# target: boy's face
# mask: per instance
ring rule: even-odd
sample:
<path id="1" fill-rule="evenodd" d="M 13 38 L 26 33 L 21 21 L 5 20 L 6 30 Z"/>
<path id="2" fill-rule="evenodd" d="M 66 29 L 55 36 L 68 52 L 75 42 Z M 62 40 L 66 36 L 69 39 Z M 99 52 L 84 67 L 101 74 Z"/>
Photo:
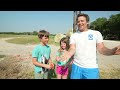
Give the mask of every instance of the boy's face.
<path id="1" fill-rule="evenodd" d="M 87 27 L 88 23 L 89 22 L 87 22 L 85 17 L 83 16 L 82 16 L 78 17 L 78 19 L 77 24 L 80 31 L 84 31 L 88 26 Z"/>
<path id="2" fill-rule="evenodd" d="M 43 36 L 41 40 L 40 38 L 42 44 L 45 45 L 47 45 L 49 40 L 49 37 L 47 36 Z"/>

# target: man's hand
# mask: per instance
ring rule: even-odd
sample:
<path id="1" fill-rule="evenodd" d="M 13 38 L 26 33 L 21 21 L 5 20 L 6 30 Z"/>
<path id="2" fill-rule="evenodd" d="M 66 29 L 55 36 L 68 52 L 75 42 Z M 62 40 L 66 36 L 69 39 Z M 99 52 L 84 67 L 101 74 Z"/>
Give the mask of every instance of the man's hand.
<path id="1" fill-rule="evenodd" d="M 64 50 L 63 49 L 64 54 L 60 56 L 60 60 L 63 61 L 68 61 L 70 57 L 68 51 Z"/>
<path id="2" fill-rule="evenodd" d="M 56 61 L 60 61 L 61 58 L 58 56 L 56 56 Z"/>
<path id="3" fill-rule="evenodd" d="M 68 51 L 64 50 L 63 49 L 64 54 L 62 56 L 61 54 L 61 59 L 62 61 L 66 60 L 68 63 L 68 61 L 74 54 L 76 49 L 76 45 L 74 44 L 70 44 L 70 47 Z"/>
<path id="4" fill-rule="evenodd" d="M 117 51 L 116 49 L 115 55 L 120 55 L 120 44 L 118 47 L 117 45 Z"/>

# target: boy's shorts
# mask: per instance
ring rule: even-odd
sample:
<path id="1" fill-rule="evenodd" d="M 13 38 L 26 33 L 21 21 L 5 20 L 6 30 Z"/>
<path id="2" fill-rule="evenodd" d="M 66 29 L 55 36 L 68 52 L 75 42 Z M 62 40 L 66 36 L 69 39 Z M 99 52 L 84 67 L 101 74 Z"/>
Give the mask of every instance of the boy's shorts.
<path id="1" fill-rule="evenodd" d="M 42 74 L 41 72 L 36 73 L 35 71 L 34 75 L 35 73 L 35 79 L 48 79 L 48 71 Z"/>
<path id="2" fill-rule="evenodd" d="M 68 75 L 68 68 L 64 68 L 64 66 L 61 66 L 57 65 L 56 69 L 56 73 L 62 75 Z"/>
<path id="3" fill-rule="evenodd" d="M 72 66 L 71 77 L 69 78 L 74 79 L 99 79 L 99 72 L 98 68 L 83 68 L 78 66 L 74 64 L 72 64 Z"/>

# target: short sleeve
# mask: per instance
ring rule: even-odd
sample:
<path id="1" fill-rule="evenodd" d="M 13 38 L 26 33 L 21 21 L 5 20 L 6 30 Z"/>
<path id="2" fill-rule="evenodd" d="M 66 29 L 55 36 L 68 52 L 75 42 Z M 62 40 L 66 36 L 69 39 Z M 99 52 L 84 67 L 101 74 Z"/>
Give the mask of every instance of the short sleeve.
<path id="1" fill-rule="evenodd" d="M 71 35 L 70 40 L 70 44 L 75 44 L 76 43 L 74 35 L 75 34 Z"/>
<path id="2" fill-rule="evenodd" d="M 32 57 L 36 57 L 37 58 L 39 54 L 38 51 L 37 47 L 35 47 L 32 52 Z"/>
<path id="3" fill-rule="evenodd" d="M 102 35 L 98 30 L 97 33 L 97 43 L 99 43 L 103 42 L 103 38 Z"/>

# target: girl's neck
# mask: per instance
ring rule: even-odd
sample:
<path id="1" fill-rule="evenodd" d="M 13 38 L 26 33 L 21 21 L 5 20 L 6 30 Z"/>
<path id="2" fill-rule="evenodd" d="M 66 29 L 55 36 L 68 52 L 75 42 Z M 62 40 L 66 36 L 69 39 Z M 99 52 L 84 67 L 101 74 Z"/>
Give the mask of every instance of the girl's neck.
<path id="1" fill-rule="evenodd" d="M 67 49 L 63 49 L 61 50 L 65 50 Z"/>
<path id="2" fill-rule="evenodd" d="M 61 49 L 63 48 L 59 49 L 59 52 L 64 52 L 62 51 L 67 49 Z"/>

